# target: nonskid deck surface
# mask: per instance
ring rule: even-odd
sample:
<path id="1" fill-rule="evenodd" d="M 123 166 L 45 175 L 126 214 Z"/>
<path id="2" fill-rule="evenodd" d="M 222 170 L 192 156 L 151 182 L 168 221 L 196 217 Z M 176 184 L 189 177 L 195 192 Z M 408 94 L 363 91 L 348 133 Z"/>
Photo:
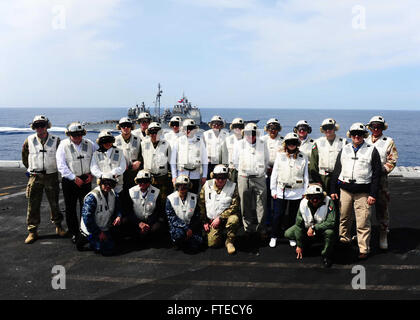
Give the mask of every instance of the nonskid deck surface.
<path id="1" fill-rule="evenodd" d="M 266 246 L 261 248 L 258 256 L 249 250 L 238 237 L 238 253 L 233 256 L 228 256 L 225 249 L 209 249 L 194 255 L 174 250 L 165 242 L 143 245 L 127 238 L 121 246 L 121 253 L 112 257 L 103 257 L 90 251 L 78 252 L 69 239 L 58 238 L 54 233 L 54 227 L 49 221 L 48 205 L 45 195 L 42 206 L 41 224 L 39 231 L 40 239 L 30 245 L 25 245 L 26 229 L 26 211 L 27 205 L 24 191 L 27 179 L 22 168 L 2 168 L 0 184 L 0 250 L 2 258 L 0 264 L 0 299 L 168 299 L 237 300 L 250 299 L 254 300 L 301 299 L 420 299 L 420 217 L 418 213 L 418 195 L 420 191 L 420 179 L 390 178 L 391 198 L 391 230 L 389 236 L 389 250 L 385 253 L 378 248 L 378 224 L 373 217 L 372 253 L 368 260 L 362 262 L 356 261 L 357 251 L 337 249 L 331 269 L 322 268 L 319 255 L 320 247 L 316 246 L 304 256 L 303 261 L 297 261 L 295 252 L 284 239 L 275 249 Z M 52 285 L 54 266 L 63 266 L 65 271 L 65 289 L 54 289 Z M 363 287 L 362 272 L 366 274 L 365 289 L 356 289 Z M 60 194 L 60 207 L 64 211 L 64 201 Z"/>

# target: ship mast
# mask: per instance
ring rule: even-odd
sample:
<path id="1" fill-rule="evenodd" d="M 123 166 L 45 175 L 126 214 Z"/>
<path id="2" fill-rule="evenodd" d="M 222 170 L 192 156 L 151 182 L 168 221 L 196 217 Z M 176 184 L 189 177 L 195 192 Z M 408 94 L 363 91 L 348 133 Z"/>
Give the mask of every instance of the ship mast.
<path id="1" fill-rule="evenodd" d="M 158 92 L 156 96 L 155 107 L 155 114 L 159 115 L 158 116 L 158 119 L 160 119 L 160 103 L 161 95 L 163 92 L 161 89 L 160 83 L 158 83 Z"/>

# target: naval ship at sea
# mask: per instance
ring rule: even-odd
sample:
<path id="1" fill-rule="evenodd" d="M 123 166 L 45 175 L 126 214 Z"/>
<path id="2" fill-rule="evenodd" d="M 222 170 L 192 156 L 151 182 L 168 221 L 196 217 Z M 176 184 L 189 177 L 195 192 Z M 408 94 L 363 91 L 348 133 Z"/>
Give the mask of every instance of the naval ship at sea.
<path id="1" fill-rule="evenodd" d="M 182 98 L 178 100 L 171 110 L 169 108 L 165 108 L 161 114 L 161 96 L 163 92 L 159 83 L 158 85 L 158 92 L 156 96 L 156 100 L 154 102 L 154 112 L 151 112 L 150 107 L 147 107 L 143 101 L 139 107 L 138 103 L 135 107 L 128 108 L 127 115 L 134 122 L 136 121 L 141 113 L 146 112 L 150 114 L 153 121 L 161 123 L 163 129 L 167 129 L 169 126 L 170 119 L 175 116 L 181 117 L 182 121 L 186 119 L 193 119 L 199 126 L 200 130 L 209 130 L 208 122 L 203 122 L 200 110 L 197 106 L 193 106 L 183 92 Z M 88 132 L 99 132 L 102 130 L 116 131 L 116 125 L 119 120 L 103 120 L 105 121 L 91 122 L 82 122 Z M 244 120 L 245 123 L 252 122 L 258 124 L 259 120 Z M 227 129 L 231 123 L 226 123 L 226 127 Z"/>

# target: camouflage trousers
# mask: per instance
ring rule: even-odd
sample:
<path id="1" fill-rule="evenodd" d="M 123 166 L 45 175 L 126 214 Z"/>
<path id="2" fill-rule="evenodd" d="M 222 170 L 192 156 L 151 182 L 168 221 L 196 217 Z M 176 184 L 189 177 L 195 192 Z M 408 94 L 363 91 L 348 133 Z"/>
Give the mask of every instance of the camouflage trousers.
<path id="1" fill-rule="evenodd" d="M 50 206 L 50 211 L 51 222 L 60 226 L 63 219 L 63 215 L 60 211 L 58 202 L 59 198 L 59 186 L 58 173 L 53 173 L 51 174 L 43 174 L 31 175 L 28 182 L 26 192 L 26 198 L 28 199 L 27 218 L 27 227 L 29 232 L 35 232 L 40 224 L 40 210 L 44 189 Z"/>
<path id="2" fill-rule="evenodd" d="M 208 247 L 218 247 L 222 246 L 224 234 L 225 229 L 226 231 L 226 239 L 225 243 L 233 243 L 235 238 L 236 233 L 240 226 L 240 221 L 237 215 L 230 215 L 227 220 L 220 224 L 217 229 L 210 227 L 210 230 L 207 236 Z"/>
<path id="3" fill-rule="evenodd" d="M 376 217 L 377 221 L 380 223 L 380 227 L 381 231 L 388 231 L 389 223 L 389 212 L 388 208 L 390 200 L 389 186 L 388 181 L 388 175 L 382 175 L 380 181 L 380 186 L 377 197 L 375 205 Z"/>

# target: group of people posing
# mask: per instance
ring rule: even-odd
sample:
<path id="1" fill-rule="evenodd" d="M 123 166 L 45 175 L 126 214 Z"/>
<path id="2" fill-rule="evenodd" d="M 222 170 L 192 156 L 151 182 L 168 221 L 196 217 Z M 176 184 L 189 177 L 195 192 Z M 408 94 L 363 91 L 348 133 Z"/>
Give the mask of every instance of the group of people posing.
<path id="1" fill-rule="evenodd" d="M 136 121 L 123 117 L 116 126 L 121 133 L 116 137 L 106 130 L 100 132 L 95 143 L 85 138 L 86 130 L 80 122 L 71 123 L 66 130 L 67 139 L 62 141 L 47 131 L 52 125 L 45 115 L 34 117 L 31 127 L 35 132 L 25 140 L 22 150 L 22 161 L 28 170 L 29 180 L 27 188 L 28 207 L 27 216 L 28 236 L 24 243 L 33 243 L 38 237 L 37 229 L 40 223 L 40 206 L 44 189 L 51 207 L 51 219 L 59 236 L 69 235 L 80 251 L 87 245 L 95 251 L 108 256 L 116 252 L 115 239 L 123 234 L 134 237 L 142 242 L 169 236 L 174 248 L 197 252 L 205 247 L 226 247 L 228 254 L 235 254 L 235 237 L 242 226 L 246 243 L 256 250 L 265 243 L 275 248 L 280 238 L 285 237 L 296 250 L 297 259 L 302 259 L 304 251 L 314 240 L 324 243 L 321 253 L 322 263 L 325 267 L 331 266 L 334 247 L 337 241 L 346 246 L 357 239 L 359 259 L 366 259 L 370 251 L 371 221 L 371 208 L 376 207 L 376 217 L 380 224 L 380 249 L 388 249 L 387 235 L 389 228 L 389 194 L 387 177 L 396 165 L 398 155 L 393 139 L 382 134 L 389 127 L 382 116 L 373 116 L 368 124 L 354 123 L 347 132 L 349 140 L 336 134 L 340 127 L 334 119 L 327 118 L 319 125 L 323 136 L 315 140 L 310 137 L 312 129 L 307 120 L 298 120 L 292 132 L 280 136 L 282 128 L 278 119 L 269 119 L 264 128 L 265 134 L 253 123 L 245 123 L 242 118 L 235 118 L 227 131 L 224 119 L 219 116 L 212 117 L 207 131 L 202 132 L 193 119 L 184 119 L 174 116 L 169 123 L 170 130 L 164 130 L 159 122 L 153 122 L 149 113 L 141 113 Z M 68 232 L 62 226 L 63 216 L 59 209 L 59 173 L 65 204 L 65 213 Z M 353 211 L 356 219 L 356 235 L 352 237 Z M 78 201 L 81 209 L 80 220 L 77 211 Z M 97 182 L 93 189 L 92 182 Z"/>

